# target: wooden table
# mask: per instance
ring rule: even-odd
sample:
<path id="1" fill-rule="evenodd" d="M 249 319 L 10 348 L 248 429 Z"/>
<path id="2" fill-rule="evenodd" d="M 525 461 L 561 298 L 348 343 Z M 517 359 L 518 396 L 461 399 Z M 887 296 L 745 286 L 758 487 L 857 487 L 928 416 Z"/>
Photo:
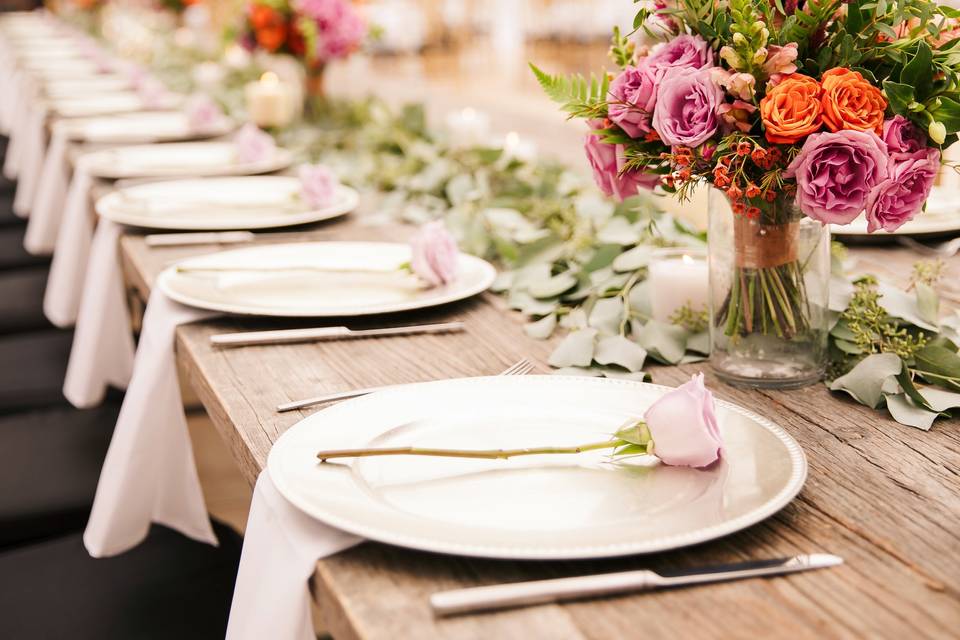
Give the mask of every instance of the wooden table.
<path id="1" fill-rule="evenodd" d="M 408 639 L 459 638 L 793 637 L 950 637 L 960 629 L 960 442 L 957 421 L 940 421 L 930 433 L 899 425 L 886 416 L 828 392 L 822 384 L 795 391 L 741 390 L 719 383 L 708 371 L 708 381 L 718 396 L 773 418 L 789 431 L 805 449 L 811 470 L 802 494 L 777 515 L 736 535 L 688 549 L 646 557 L 584 562 L 506 562 L 439 556 L 369 542 L 318 563 L 315 577 L 316 599 L 334 638 Z M 212 333 L 278 326 L 276 322 L 229 318 L 183 326 L 176 332 L 179 362 L 248 480 L 253 484 L 275 439 L 308 412 L 276 414 L 276 404 L 318 393 L 372 385 L 495 373 L 523 356 L 538 361 L 540 373 L 553 343 L 531 340 L 522 333 L 520 317 L 507 311 L 501 298 L 490 294 L 430 311 L 391 317 L 388 322 L 463 319 L 469 330 L 462 334 L 231 349 L 211 348 L 208 339 Z M 831 552 L 847 560 L 841 568 L 776 578 L 435 621 L 426 603 L 430 593 L 447 588 L 643 567 L 681 567 L 807 552 Z M 217 247 L 148 248 L 140 237 L 126 236 L 121 244 L 130 283 L 145 300 L 155 275 L 173 259 L 213 250 Z M 403 239 L 407 228 L 365 226 L 361 212 L 345 222 L 325 224 L 308 235 L 324 239 Z M 674 385 L 687 380 L 701 365 L 650 368 L 655 383 Z M 903 250 L 875 249 L 853 252 L 904 269 L 916 258 Z M 376 325 L 375 319 L 354 326 Z"/>

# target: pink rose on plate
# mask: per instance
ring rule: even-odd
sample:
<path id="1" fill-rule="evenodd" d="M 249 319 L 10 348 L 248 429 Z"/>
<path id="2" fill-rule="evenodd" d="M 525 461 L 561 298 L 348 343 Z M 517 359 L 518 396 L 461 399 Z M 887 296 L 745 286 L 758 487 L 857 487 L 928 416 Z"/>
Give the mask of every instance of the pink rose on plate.
<path id="1" fill-rule="evenodd" d="M 894 231 L 917 215 L 922 209 L 929 195 L 940 166 L 940 151 L 934 148 L 928 148 L 910 155 L 906 154 L 894 154 L 895 158 L 891 160 L 890 176 L 871 190 L 866 203 L 866 216 L 868 223 L 868 233 L 881 229 L 889 232 Z"/>
<path id="2" fill-rule="evenodd" d="M 624 146 L 603 143 L 597 134 L 591 133 L 585 136 L 584 148 L 593 172 L 594 179 L 597 185 L 604 194 L 621 201 L 638 193 L 639 188 L 653 189 L 659 182 L 659 176 L 638 171 L 623 171 L 626 160 Z"/>
<path id="3" fill-rule="evenodd" d="M 339 181 L 333 172 L 327 166 L 306 164 L 299 167 L 298 174 L 301 185 L 300 195 L 303 201 L 311 207 L 319 209 L 329 206 L 334 200 Z"/>
<path id="4" fill-rule="evenodd" d="M 895 156 L 902 153 L 912 154 L 927 148 L 926 134 L 913 123 L 902 115 L 897 115 L 886 120 L 883 125 L 883 139 L 887 146 L 890 153 Z"/>
<path id="5" fill-rule="evenodd" d="M 655 46 L 645 61 L 652 71 L 659 73 L 678 68 L 686 68 L 699 69 L 713 65 L 713 53 L 708 43 L 698 35 L 682 34 L 668 41 Z"/>
<path id="6" fill-rule="evenodd" d="M 425 223 L 411 240 L 411 254 L 410 267 L 413 273 L 433 287 L 450 283 L 455 279 L 459 269 L 459 250 L 456 242 L 441 220 Z"/>
<path id="7" fill-rule="evenodd" d="M 276 146 L 273 137 L 260 129 L 253 123 L 247 123 L 240 130 L 234 140 L 236 148 L 237 158 L 240 162 L 247 163 L 259 162 L 267 159 L 274 153 Z"/>
<path id="8" fill-rule="evenodd" d="M 854 220 L 864 209 L 871 190 L 887 178 L 889 173 L 887 146 L 875 133 L 849 130 L 816 133 L 808 136 L 800 152 L 784 173 L 785 178 L 796 178 L 797 188 L 796 202 L 804 214 L 825 224 L 847 224 Z"/>
<path id="9" fill-rule="evenodd" d="M 675 146 L 696 147 L 712 136 L 719 126 L 717 111 L 723 99 L 723 92 L 713 80 L 710 69 L 674 69 L 667 73 L 660 85 L 652 124 L 665 144 Z"/>
<path id="10" fill-rule="evenodd" d="M 223 112 L 219 105 L 206 94 L 199 93 L 191 96 L 186 102 L 184 106 L 184 111 L 186 115 L 190 129 L 194 131 L 207 131 L 213 128 L 224 116 Z"/>
<path id="11" fill-rule="evenodd" d="M 169 94 L 164 84 L 158 80 L 149 76 L 145 76 L 139 83 L 136 88 L 138 94 L 145 107 L 149 109 L 156 109 L 164 107 L 169 99 Z"/>
<path id="12" fill-rule="evenodd" d="M 619 126 L 632 138 L 639 138 L 650 131 L 650 123 L 655 104 L 657 91 L 657 79 L 655 73 L 643 62 L 637 67 L 627 67 L 609 84 L 608 117 Z"/>
<path id="13" fill-rule="evenodd" d="M 675 466 L 706 467 L 716 461 L 720 456 L 723 448 L 713 395 L 705 386 L 703 373 L 693 375 L 690 381 L 667 393 L 651 405 L 644 414 L 644 420 L 654 442 L 653 453 L 665 464 Z"/>

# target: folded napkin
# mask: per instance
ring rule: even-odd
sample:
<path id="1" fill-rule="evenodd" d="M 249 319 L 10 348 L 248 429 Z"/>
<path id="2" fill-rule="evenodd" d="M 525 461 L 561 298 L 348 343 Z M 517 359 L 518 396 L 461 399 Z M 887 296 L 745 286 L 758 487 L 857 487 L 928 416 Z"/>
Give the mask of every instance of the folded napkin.
<path id="1" fill-rule="evenodd" d="M 93 180 L 81 156 L 74 171 L 64 208 L 62 221 L 57 232 L 57 238 L 44 297 L 44 311 L 47 318 L 57 327 L 70 327 L 76 322 L 81 296 L 81 290 L 88 261 L 93 232 L 93 223 L 90 202 L 90 192 Z"/>
<path id="2" fill-rule="evenodd" d="M 103 219 L 98 224 L 91 246 L 91 254 L 83 285 L 84 294 L 81 300 L 64 387 L 64 395 L 76 408 L 89 408 L 97 405 L 102 401 L 108 385 L 125 390 L 132 374 L 135 354 L 121 268 L 118 244 L 123 228 L 109 220 Z"/>
<path id="3" fill-rule="evenodd" d="M 281 640 L 315 640 L 311 614 L 311 598 L 308 582 L 314 571 L 317 560 L 358 544 L 362 539 L 333 528 L 308 516 L 288 502 L 278 491 L 269 477 L 269 472 L 265 470 L 259 476 L 253 495 L 226 636 L 227 640 L 255 640 L 266 638 Z"/>
<path id="4" fill-rule="evenodd" d="M 152 522 L 163 524 L 199 541 L 217 544 L 205 506 L 196 469 L 178 382 L 174 346 L 175 330 L 178 325 L 212 317 L 214 313 L 184 306 L 170 300 L 156 288 L 151 295 L 144 318 L 132 376 L 102 469 L 91 514 L 84 535 L 84 544 L 92 557 L 105 557 L 121 553 L 135 546 L 146 537 Z"/>
<path id="5" fill-rule="evenodd" d="M 70 176 L 66 155 L 68 140 L 67 132 L 62 127 L 55 127 L 52 134 L 51 141 L 46 153 L 33 205 L 30 214 L 24 240 L 24 248 L 33 255 L 49 255 L 53 253 L 65 203 Z"/>
<path id="6" fill-rule="evenodd" d="M 24 140 L 19 161 L 19 176 L 13 206 L 14 213 L 23 218 L 29 216 L 37 190 L 37 186 L 44 163 L 44 157 L 46 149 L 46 127 L 47 111 L 45 107 L 38 105 L 34 105 L 24 122 L 24 128 L 21 134 Z"/>
<path id="7" fill-rule="evenodd" d="M 13 75 L 12 86 L 12 95 L 8 98 L 9 102 L 10 137 L 4 161 L 3 174 L 8 180 L 15 180 L 19 172 L 19 161 L 21 153 L 22 142 L 21 135 L 23 131 L 23 122 L 27 115 L 27 107 L 28 99 L 26 95 L 28 87 L 27 78 L 24 71 L 18 71 Z"/>

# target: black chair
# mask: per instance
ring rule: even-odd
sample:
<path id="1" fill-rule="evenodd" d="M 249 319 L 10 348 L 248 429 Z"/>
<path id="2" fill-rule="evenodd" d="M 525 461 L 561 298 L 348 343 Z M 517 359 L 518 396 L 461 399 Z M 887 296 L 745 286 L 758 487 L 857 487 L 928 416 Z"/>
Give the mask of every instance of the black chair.
<path id="1" fill-rule="evenodd" d="M 14 198 L 15 184 L 8 181 L 0 175 L 0 227 L 17 227 L 22 228 L 26 225 L 26 220 L 16 215 L 13 211 L 13 202 Z"/>
<path id="2" fill-rule="evenodd" d="M 60 405 L 65 406 L 67 402 L 62 393 L 62 389 L 73 336 L 71 331 L 51 329 L 11 335 L 0 336 L 0 415 L 16 411 Z"/>
<path id="3" fill-rule="evenodd" d="M 102 465 L 119 412 L 119 403 L 111 402 L 95 409 L 83 410 L 61 407 L 17 413 L 0 417 L 0 486 L 5 488 L 0 494 L 0 548 L 12 546 L 79 531 L 85 527 L 93 501 Z"/>
<path id="4" fill-rule="evenodd" d="M 0 271 L 0 334 L 48 329 L 52 327 L 43 312 L 43 299 L 49 270 L 44 267 L 33 267 L 8 271 Z"/>
<path id="5" fill-rule="evenodd" d="M 0 227 L 0 270 L 5 270 L 26 267 L 48 265 L 50 261 L 50 256 L 35 256 L 28 253 L 23 247 L 24 231 L 22 227 Z"/>
<path id="6" fill-rule="evenodd" d="M 191 540 L 169 529 L 155 525 L 146 541 L 129 552 L 113 558 L 91 559 L 82 545 L 81 534 L 76 534 L 17 549 L 0 554 L 0 637 L 13 639 L 134 640 L 170 639 L 187 640 L 210 640 L 224 637 L 241 548 L 241 538 L 226 526 L 214 524 L 221 547 L 214 547 Z"/>

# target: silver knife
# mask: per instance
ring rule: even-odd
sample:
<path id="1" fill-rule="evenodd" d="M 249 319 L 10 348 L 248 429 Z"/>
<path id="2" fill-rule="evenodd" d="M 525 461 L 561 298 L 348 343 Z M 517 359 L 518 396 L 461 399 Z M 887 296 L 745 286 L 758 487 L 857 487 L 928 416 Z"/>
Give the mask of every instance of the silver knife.
<path id="1" fill-rule="evenodd" d="M 776 559 L 762 560 L 679 571 L 658 573 L 648 570 L 642 570 L 470 588 L 437 593 L 430 597 L 431 608 L 438 617 L 488 610 L 518 607 L 665 588 L 685 586 L 791 573 L 840 565 L 844 562 L 840 557 L 828 554 L 810 554 Z"/>

